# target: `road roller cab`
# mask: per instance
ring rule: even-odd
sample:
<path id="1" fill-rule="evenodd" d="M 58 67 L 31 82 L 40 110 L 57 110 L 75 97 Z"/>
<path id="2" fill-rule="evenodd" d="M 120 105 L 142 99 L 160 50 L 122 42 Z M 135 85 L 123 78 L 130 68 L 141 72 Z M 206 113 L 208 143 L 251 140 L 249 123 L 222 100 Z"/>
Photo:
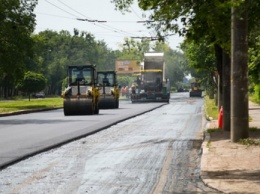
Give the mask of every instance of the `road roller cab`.
<path id="1" fill-rule="evenodd" d="M 96 70 L 95 66 L 89 65 L 85 66 L 68 66 L 68 87 L 62 92 L 62 96 L 64 99 L 63 110 L 64 108 L 64 115 L 84 115 L 99 114 L 99 90 L 97 86 L 96 74 Z"/>
<path id="2" fill-rule="evenodd" d="M 119 108 L 119 88 L 118 88 L 116 72 L 114 71 L 98 71 L 97 74 L 97 81 L 100 91 L 100 99 L 99 108 L 102 109 L 108 109 Z"/>

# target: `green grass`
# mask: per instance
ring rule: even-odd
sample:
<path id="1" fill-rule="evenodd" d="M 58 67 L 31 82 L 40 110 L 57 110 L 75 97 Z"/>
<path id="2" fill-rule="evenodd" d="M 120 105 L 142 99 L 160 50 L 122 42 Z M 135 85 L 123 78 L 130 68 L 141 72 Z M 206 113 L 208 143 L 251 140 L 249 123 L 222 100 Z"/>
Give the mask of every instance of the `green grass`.
<path id="1" fill-rule="evenodd" d="M 205 98 L 205 109 L 206 115 L 208 118 L 211 117 L 215 120 L 217 120 L 219 115 L 218 107 L 215 104 L 215 100 L 213 99 L 209 99 L 209 98 L 207 95 Z M 249 118 L 249 122 L 252 121 L 252 117 L 250 115 Z"/>
<path id="2" fill-rule="evenodd" d="M 211 133 L 222 130 L 223 129 L 217 128 L 209 128 L 205 131 L 208 133 Z"/>
<path id="3" fill-rule="evenodd" d="M 260 104 L 260 98 L 255 96 L 256 95 L 250 95 L 249 98 L 249 100 L 257 104 Z"/>
<path id="4" fill-rule="evenodd" d="M 59 97 L 55 97 L 57 98 L 52 98 L 36 99 L 32 99 L 29 101 L 28 99 L 10 100 L 0 101 L 0 113 L 6 113 L 24 110 L 36 109 L 53 108 L 59 108 L 63 107 L 63 99 Z"/>
<path id="5" fill-rule="evenodd" d="M 206 114 L 208 118 L 211 117 L 215 120 L 219 118 L 218 117 L 219 113 L 218 108 L 215 104 L 215 100 L 213 99 L 209 99 L 209 98 L 207 95 L 205 98 L 205 108 Z"/>
<path id="6" fill-rule="evenodd" d="M 260 128 L 254 127 L 250 127 L 249 130 L 250 131 L 256 132 L 260 131 Z"/>
<path id="7" fill-rule="evenodd" d="M 210 148 L 211 145 L 211 141 L 209 140 L 206 145 L 207 148 Z"/>
<path id="8" fill-rule="evenodd" d="M 243 144 L 241 145 L 252 146 L 260 146 L 260 138 L 247 138 L 243 139 L 240 139 L 238 143 Z M 254 132 L 260 132 L 260 128 L 254 127 L 249 127 L 249 131 Z"/>
<path id="9" fill-rule="evenodd" d="M 247 138 L 245 139 L 240 139 L 239 142 L 240 144 L 248 146 L 253 146 L 251 145 L 256 146 L 260 146 L 260 139 Z"/>

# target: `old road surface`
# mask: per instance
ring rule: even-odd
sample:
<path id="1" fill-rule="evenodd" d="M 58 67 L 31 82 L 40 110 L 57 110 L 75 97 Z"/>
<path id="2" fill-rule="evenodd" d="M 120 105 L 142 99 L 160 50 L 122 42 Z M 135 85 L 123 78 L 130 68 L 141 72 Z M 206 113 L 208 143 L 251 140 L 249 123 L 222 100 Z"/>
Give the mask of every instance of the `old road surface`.
<path id="1" fill-rule="evenodd" d="M 189 98 L 187 93 L 179 93 L 177 94 L 172 94 L 170 103 L 146 113 L 118 123 L 91 135 L 66 144 L 28 158 L 7 167 L 0 171 L 0 194 L 7 194 L 50 193 L 57 194 L 81 194 L 85 193 L 92 194 L 123 194 L 127 193 L 131 194 L 190 193 L 218 193 L 218 192 L 206 186 L 200 178 L 200 162 L 203 124 L 203 116 L 202 112 L 203 98 Z M 50 127 L 53 131 L 49 131 L 49 138 L 56 133 L 55 128 L 65 128 L 66 134 L 69 134 L 67 125 L 74 130 L 88 126 L 88 122 L 83 122 L 84 117 L 67 117 L 67 121 L 62 119 L 61 112 L 56 111 L 47 113 L 39 113 L 42 118 L 35 121 L 34 114 L 29 117 L 24 117 L 25 121 L 16 117 L 12 120 L 15 124 L 8 124 L 8 120 L 1 118 L 1 126 L 0 130 L 2 130 L 2 120 L 6 124 L 5 128 L 11 128 L 20 125 L 30 128 L 33 123 L 36 131 L 39 124 L 43 123 L 46 128 Z M 22 136 L 18 134 L 9 134 L 14 136 L 12 140 L 16 141 L 15 136 Z M 135 106 L 125 101 L 126 106 Z M 90 116 L 92 120 L 99 119 L 95 116 Z M 135 104 L 138 106 L 148 106 L 141 104 Z M 119 110 L 114 110 L 109 113 L 111 114 Z M 129 107 L 128 112 L 133 110 Z M 45 122 L 45 117 L 49 117 Z M 20 133 L 26 133 L 22 130 Z"/>

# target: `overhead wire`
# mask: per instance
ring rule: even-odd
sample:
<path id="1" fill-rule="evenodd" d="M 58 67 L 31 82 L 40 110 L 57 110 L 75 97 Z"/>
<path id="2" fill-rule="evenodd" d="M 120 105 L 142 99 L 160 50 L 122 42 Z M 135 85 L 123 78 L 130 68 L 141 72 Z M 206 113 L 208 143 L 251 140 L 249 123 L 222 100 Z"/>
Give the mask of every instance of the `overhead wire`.
<path id="1" fill-rule="evenodd" d="M 124 36 L 130 36 L 131 38 L 144 39 L 158 40 L 158 37 L 152 36 L 152 32 L 147 32 L 149 33 L 151 37 L 145 36 L 139 36 L 133 33 L 131 33 L 128 31 L 121 30 L 105 24 L 102 23 L 105 22 L 109 22 L 107 21 L 103 21 L 95 19 L 90 18 L 69 6 L 60 0 L 56 0 L 64 6 L 76 13 L 84 17 L 82 18 L 80 18 L 76 15 L 54 4 L 47 0 L 44 0 L 48 3 L 60 10 L 76 18 L 71 18 L 63 16 L 64 17 L 62 18 L 73 19 L 80 21 L 85 21 L 91 23 L 91 24 L 104 29 L 111 31 L 111 32 L 120 34 Z M 130 5 L 130 8 L 132 11 L 141 21 L 137 21 L 136 23 L 143 23 L 147 22 L 147 20 L 143 20 Z M 46 14 L 44 15 L 49 15 L 57 17 L 63 17 L 61 16 L 59 16 L 50 14 Z M 126 22 L 124 21 L 108 21 L 111 22 Z M 170 35 L 165 35 L 168 36 Z M 128 22 L 130 22 L 129 20 Z"/>
<path id="2" fill-rule="evenodd" d="M 142 20 L 142 16 L 141 18 L 132 7 L 131 5 L 130 8 L 135 15 L 141 20 Z"/>
<path id="3" fill-rule="evenodd" d="M 65 12 L 70 14 L 71 15 L 75 16 L 77 20 L 82 21 L 91 22 L 93 26 L 94 25 L 101 28 L 118 33 L 120 34 L 130 36 L 128 35 L 136 36 L 136 34 L 130 33 L 126 31 L 121 30 L 110 26 L 108 25 L 102 24 L 98 24 L 99 20 L 91 19 L 93 18 L 88 17 L 74 9 L 70 6 L 69 6 L 63 2 L 59 0 L 56 0 L 66 7 L 80 15 L 84 17 L 85 18 L 78 18 L 76 15 L 72 14 L 65 10 L 60 8 L 52 3 L 51 4 L 48 0 L 44 0 L 47 2 L 63 11 L 65 11 Z M 104 22 L 103 20 L 102 22 Z"/>
<path id="4" fill-rule="evenodd" d="M 134 10 L 132 6 L 130 6 L 131 11 L 142 21 L 137 21 L 137 23 L 146 23 L 150 21 L 147 20 L 143 20 L 143 18 L 139 16 L 135 10 Z M 152 32 L 149 32 L 149 33 L 151 37 L 150 36 L 149 39 L 154 40 L 155 39 L 154 36 L 156 35 L 152 35 Z M 144 36 L 145 37 L 131 37 L 134 38 L 146 39 L 149 37 Z M 155 30 L 153 33 L 156 34 Z"/>
<path id="5" fill-rule="evenodd" d="M 77 20 L 73 17 L 74 18 L 71 17 L 61 16 L 53 14 L 44 13 L 40 12 L 37 12 L 37 14 L 39 14 L 49 16 L 61 18 L 69 19 L 73 20 Z"/>
<path id="6" fill-rule="evenodd" d="M 56 5 L 52 3 L 47 0 L 45 0 L 46 2 L 59 9 L 64 12 L 66 12 L 66 13 L 75 17 L 77 17 L 77 16 L 63 9 L 58 6 L 56 6 Z"/>
<path id="7" fill-rule="evenodd" d="M 55 17 L 63 18 L 67 19 L 78 20 L 78 18 L 72 17 L 63 16 L 52 14 L 45 13 L 41 12 L 35 12 L 38 14 L 50 16 Z M 107 23 L 138 23 L 138 21 L 134 21 L 134 20 L 131 21 L 127 20 L 129 21 L 125 20 L 115 20 L 117 21 L 113 20 L 107 20 Z"/>

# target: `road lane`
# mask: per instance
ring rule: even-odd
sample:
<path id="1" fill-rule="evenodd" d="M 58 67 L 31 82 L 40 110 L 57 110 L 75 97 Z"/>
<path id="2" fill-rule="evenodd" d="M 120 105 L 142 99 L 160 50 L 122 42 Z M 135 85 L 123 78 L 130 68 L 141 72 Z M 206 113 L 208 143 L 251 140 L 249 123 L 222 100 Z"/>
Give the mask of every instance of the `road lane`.
<path id="1" fill-rule="evenodd" d="M 119 122 L 132 117 L 143 113 L 164 105 L 163 103 L 133 104 L 129 101 L 120 101 L 120 109 L 100 110 L 100 115 L 80 116 L 64 116 L 62 109 L 28 114 L 17 115 L 4 117 L 0 117 L 0 169 L 3 168 L 9 164 L 20 160 L 24 158 L 46 150 L 54 146 L 58 146 L 62 144 L 82 137 L 95 132 Z"/>
<path id="2" fill-rule="evenodd" d="M 203 99 L 197 98 L 188 98 L 186 94 L 175 94 L 170 103 L 155 110 L 117 124 L 92 135 L 70 143 L 20 162 L 1 171 L 0 176 L 0 193 L 6 194 L 9 193 L 13 194 L 18 193 L 22 194 L 29 193 L 73 193 L 77 194 L 86 193 L 94 194 L 99 193 L 113 194 L 112 193 L 122 194 L 129 193 L 133 194 L 184 193 L 219 193 L 205 186 L 200 178 L 200 160 L 203 124 L 202 121 L 202 111 Z"/>

